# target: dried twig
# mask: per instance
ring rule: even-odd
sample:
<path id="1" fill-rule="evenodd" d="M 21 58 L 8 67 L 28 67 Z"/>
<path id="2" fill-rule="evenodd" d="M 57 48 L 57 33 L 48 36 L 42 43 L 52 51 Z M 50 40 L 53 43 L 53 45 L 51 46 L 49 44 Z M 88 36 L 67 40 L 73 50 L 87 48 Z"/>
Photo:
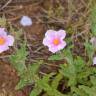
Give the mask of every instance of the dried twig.
<path id="1" fill-rule="evenodd" d="M 6 2 L 5 5 L 2 6 L 0 10 L 3 10 L 6 6 L 12 2 L 12 0 L 8 0 L 7 4 Z"/>

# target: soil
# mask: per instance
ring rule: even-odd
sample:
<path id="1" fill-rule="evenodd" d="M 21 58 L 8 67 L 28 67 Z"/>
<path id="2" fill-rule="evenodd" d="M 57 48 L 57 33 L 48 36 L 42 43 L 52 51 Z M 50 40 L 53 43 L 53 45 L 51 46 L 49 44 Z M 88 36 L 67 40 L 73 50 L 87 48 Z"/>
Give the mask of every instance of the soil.
<path id="1" fill-rule="evenodd" d="M 51 53 L 42 45 L 42 41 L 45 33 L 48 28 L 48 24 L 48 23 L 45 22 L 39 17 L 43 15 L 41 14 L 46 14 L 46 10 L 50 7 L 49 6 L 56 3 L 54 1 L 53 3 L 51 2 L 55 0 L 42 0 L 39 2 L 32 3 L 28 2 L 27 3 L 21 2 L 23 3 L 18 2 L 12 3 L 12 2 L 4 7 L 0 12 L 1 15 L 5 15 L 6 19 L 7 17 L 8 22 L 10 22 L 16 27 L 24 29 L 28 43 L 29 56 L 28 57 L 28 63 L 32 63 L 36 58 L 40 58 L 42 57 L 45 61 Z M 12 67 L 6 58 L 4 59 L 1 58 L 0 61 L 0 96 L 29 96 L 29 95 L 31 88 L 32 87 L 28 86 L 21 90 L 17 91 L 16 92 L 15 87 L 19 80 L 19 78 L 16 72 Z M 60 27 L 67 28 L 73 24 L 75 29 L 75 30 L 79 30 L 83 31 L 87 29 L 88 30 L 89 30 L 86 22 L 87 22 L 86 19 L 85 19 L 88 14 L 88 8 L 86 8 L 86 0 L 74 0 L 76 1 L 74 4 L 76 3 L 77 11 L 70 15 L 67 14 L 68 8 L 68 2 L 65 1 L 67 0 L 60 0 L 65 7 L 66 14 L 64 15 L 64 19 L 66 20 L 64 24 L 61 23 L 63 22 L 56 23 L 57 29 L 62 28 Z M 28 16 L 32 18 L 33 22 L 32 26 L 28 27 L 24 27 L 19 24 L 21 23 L 19 23 L 22 16 L 24 16 L 24 15 Z M 41 68 L 42 72 L 47 72 L 54 71 L 58 68 L 54 65 L 54 63 L 58 65 L 58 62 L 50 62 L 52 63 L 54 67 L 50 66 L 44 66 Z M 6 3 L 1 3 L 1 8 L 7 3 L 5 2 Z M 77 48 L 77 51 L 79 51 L 82 49 L 82 45 L 80 48 Z M 81 54 L 85 52 L 79 52 Z M 81 22 L 77 24 L 76 22 Z M 80 20 L 84 20 L 85 21 L 80 21 Z M 83 23 L 85 24 L 83 27 Z M 74 40 L 78 40 L 77 38 Z M 53 20 L 52 25 L 54 22 Z M 79 47 L 81 45 L 80 43 Z M 80 2 L 83 1 L 85 2 Z M 77 55 L 77 52 L 75 52 L 76 53 Z M 1 56 L 2 58 L 2 53 Z M 48 21 L 50 22 L 50 20 Z M 75 50 L 76 51 L 76 47 Z M 70 36 L 70 33 L 69 34 Z"/>
<path id="2" fill-rule="evenodd" d="M 1 16 L 3 13 L 6 17 L 9 23 L 10 21 L 12 25 L 17 27 L 21 27 L 25 31 L 27 40 L 28 40 L 28 45 L 29 45 L 28 49 L 30 53 L 29 54 L 29 61 L 27 62 L 31 63 L 33 59 L 41 56 L 41 55 L 45 58 L 47 57 L 43 54 L 49 54 L 47 50 L 47 52 L 42 50 L 38 50 L 36 49 L 41 47 L 41 49 L 45 47 L 42 47 L 42 40 L 44 33 L 46 29 L 46 25 L 45 27 L 44 24 L 39 22 L 35 16 L 38 16 L 40 13 L 41 9 L 40 2 L 38 3 L 34 3 L 30 4 L 30 2 L 24 3 L 26 2 L 15 2 L 17 3 L 11 2 L 11 4 L 6 6 L 2 11 L 1 9 Z M 27 87 L 21 90 L 16 91 L 15 88 L 15 87 L 19 80 L 19 78 L 16 72 L 16 70 L 14 70 L 6 58 L 5 59 L 3 58 L 4 59 L 1 58 L 0 67 L 0 96 L 29 96 L 30 90 L 32 88 L 27 86 Z M 28 27 L 25 27 L 21 26 L 19 22 L 22 17 L 23 16 L 25 15 L 28 16 L 31 18 L 32 18 L 33 22 L 32 26 Z M 1 55 L 1 56 L 2 57 L 7 54 L 7 55 L 10 53 L 6 52 L 2 54 Z M 7 3 L 5 2 L 6 3 L 1 4 L 2 6 Z M 32 58 L 31 60 L 30 62 L 30 58 Z M 34 45 L 35 43 L 35 47 Z M 10 8 L 11 7 L 13 8 Z"/>

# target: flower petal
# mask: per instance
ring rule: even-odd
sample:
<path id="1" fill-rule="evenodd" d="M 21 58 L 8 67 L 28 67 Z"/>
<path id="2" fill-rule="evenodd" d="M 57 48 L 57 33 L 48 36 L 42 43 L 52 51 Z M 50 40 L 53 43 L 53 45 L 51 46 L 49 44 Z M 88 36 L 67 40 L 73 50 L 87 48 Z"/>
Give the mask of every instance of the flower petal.
<path id="1" fill-rule="evenodd" d="M 10 48 L 8 46 L 4 45 L 2 46 L 0 46 L 0 53 L 1 53 L 8 50 Z"/>
<path id="2" fill-rule="evenodd" d="M 32 22 L 31 18 L 30 18 L 27 16 L 23 16 L 21 19 L 20 24 L 24 26 L 28 26 L 32 25 Z"/>
<path id="3" fill-rule="evenodd" d="M 49 51 L 53 52 L 51 53 L 56 53 L 58 51 L 58 47 L 56 46 L 51 47 L 53 46 L 49 47 Z"/>
<path id="4" fill-rule="evenodd" d="M 63 39 L 65 38 L 66 34 L 66 32 L 65 31 L 61 29 L 62 30 L 57 31 L 56 35 L 60 38 Z"/>
<path id="5" fill-rule="evenodd" d="M 7 32 L 3 31 L 6 29 L 4 28 L 0 28 L 0 36 L 7 36 Z"/>
<path id="6" fill-rule="evenodd" d="M 66 42 L 64 41 L 63 41 L 57 46 L 53 46 L 55 45 L 47 46 L 49 47 L 49 51 L 52 51 L 50 52 L 55 53 L 61 50 L 66 46 Z"/>
<path id="7" fill-rule="evenodd" d="M 43 43 L 44 45 L 49 47 L 49 52 L 50 50 L 53 54 L 54 53 L 62 49 L 66 46 L 66 42 L 62 40 L 65 38 L 66 34 L 67 33 L 63 30 L 56 31 L 52 30 L 48 30 L 45 34 L 45 38 L 43 39 Z M 54 40 L 60 40 L 59 44 L 54 44 Z"/>
<path id="8" fill-rule="evenodd" d="M 13 46 L 14 41 L 14 37 L 10 35 L 9 35 L 5 38 L 8 38 L 6 40 L 6 44 L 9 46 Z"/>
<path id="9" fill-rule="evenodd" d="M 94 57 L 93 60 L 93 65 L 96 65 L 96 57 Z"/>
<path id="10" fill-rule="evenodd" d="M 47 32 L 45 34 L 46 37 L 54 37 L 55 35 L 56 34 L 53 34 L 57 32 L 53 30 L 47 30 Z"/>
<path id="11" fill-rule="evenodd" d="M 43 44 L 46 46 L 50 45 L 49 44 L 49 40 L 46 38 L 43 39 Z"/>
<path id="12" fill-rule="evenodd" d="M 52 45 L 51 41 L 52 42 L 51 38 L 49 38 L 45 37 L 43 40 L 43 45 L 50 47 Z"/>
<path id="13" fill-rule="evenodd" d="M 66 44 L 67 45 L 65 41 L 62 40 L 60 44 L 58 46 L 58 50 L 60 50 L 64 48 L 65 48 Z"/>

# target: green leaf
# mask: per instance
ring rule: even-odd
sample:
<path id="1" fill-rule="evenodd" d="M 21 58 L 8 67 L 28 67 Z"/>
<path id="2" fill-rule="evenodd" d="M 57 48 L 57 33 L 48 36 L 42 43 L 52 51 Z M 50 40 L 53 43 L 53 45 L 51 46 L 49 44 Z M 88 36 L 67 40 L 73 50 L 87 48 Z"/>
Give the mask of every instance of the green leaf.
<path id="1" fill-rule="evenodd" d="M 78 73 L 77 78 L 80 79 L 86 78 L 92 74 L 93 74 L 92 70 L 93 72 L 92 68 L 86 67 L 83 69 L 82 68 L 82 72 Z"/>
<path id="2" fill-rule="evenodd" d="M 96 87 L 90 87 L 82 85 L 80 85 L 79 88 L 85 91 L 88 95 L 89 96 L 96 96 Z"/>
<path id="3" fill-rule="evenodd" d="M 60 67 L 62 68 L 59 70 L 60 72 L 63 76 L 68 78 L 69 79 L 68 84 L 70 86 L 74 86 L 76 83 L 76 72 L 75 68 L 73 64 L 66 65 L 66 67 L 63 63 Z"/>
<path id="4" fill-rule="evenodd" d="M 56 54 L 51 56 L 47 59 L 50 60 L 61 60 L 65 58 L 60 54 Z"/>
<path id="5" fill-rule="evenodd" d="M 31 91 L 30 96 L 38 96 L 42 91 L 40 88 L 36 87 Z"/>
<path id="6" fill-rule="evenodd" d="M 48 95 L 46 96 L 67 96 L 69 95 L 65 95 L 61 93 L 50 85 L 49 86 L 50 82 L 49 84 L 50 80 L 50 78 L 53 77 L 54 73 L 49 73 L 51 74 L 47 74 L 43 76 L 43 78 L 37 80 L 37 81 L 33 90 L 32 91 L 30 96 L 38 96 L 42 91 L 46 92 L 44 93 Z"/>
<path id="7" fill-rule="evenodd" d="M 25 61 L 28 53 L 26 50 L 26 44 L 22 44 L 21 48 L 17 50 L 17 52 L 13 55 L 10 57 L 10 59 L 12 66 L 16 69 L 19 74 L 19 75 L 23 73 L 26 69 Z"/>
<path id="8" fill-rule="evenodd" d="M 43 89 L 49 96 L 67 96 L 65 95 L 64 95 L 57 90 L 53 88 L 49 85 L 50 84 L 45 83 L 42 79 L 38 81 L 38 84 L 39 88 Z"/>
<path id="9" fill-rule="evenodd" d="M 15 89 L 18 90 L 26 86 L 28 83 L 25 79 L 20 79 L 19 83 L 16 85 Z"/>
<path id="10" fill-rule="evenodd" d="M 60 81 L 63 77 L 64 76 L 60 73 L 58 73 L 51 84 L 52 88 L 57 89 L 58 85 L 59 85 Z"/>
<path id="11" fill-rule="evenodd" d="M 75 87 L 73 87 L 71 88 L 73 93 L 75 92 L 75 95 L 78 96 L 88 96 L 83 90 Z"/>
<path id="12" fill-rule="evenodd" d="M 53 77 L 51 76 L 55 74 L 53 73 L 49 74 L 44 75 L 42 79 L 38 79 L 38 82 L 37 80 L 34 88 L 31 92 L 30 96 L 37 96 L 41 93 L 39 92 L 42 92 L 43 88 L 41 87 L 42 85 L 41 81 L 42 82 L 45 84 L 48 84 L 50 79 L 50 77 Z"/>
<path id="13" fill-rule="evenodd" d="M 91 28 L 93 35 L 96 36 L 96 5 L 93 5 L 92 7 L 90 16 Z"/>
<path id="14" fill-rule="evenodd" d="M 96 77 L 94 76 L 90 76 L 91 83 L 95 86 L 96 86 Z"/>
<path id="15" fill-rule="evenodd" d="M 72 54 L 70 50 L 70 48 L 63 50 L 64 56 L 64 57 L 67 61 L 69 64 L 73 64 L 73 58 Z"/>
<path id="16" fill-rule="evenodd" d="M 76 71 L 77 72 L 81 72 L 85 66 L 85 64 L 84 60 L 80 57 L 79 56 L 74 60 L 74 64 Z"/>
<path id="17" fill-rule="evenodd" d="M 7 23 L 6 20 L 6 18 L 5 17 L 1 17 L 0 20 L 0 26 L 5 28 Z"/>
<path id="18" fill-rule="evenodd" d="M 14 28 L 13 28 L 12 24 L 9 24 L 10 30 L 9 30 L 13 35 L 14 33 L 15 39 L 15 41 L 18 45 L 18 41 L 20 42 L 24 41 L 21 39 L 22 34 L 24 34 L 22 29 L 18 28 L 20 29 Z"/>
<path id="19" fill-rule="evenodd" d="M 49 73 L 51 74 L 47 74 L 43 76 L 42 81 L 46 82 L 44 83 L 49 83 L 50 79 L 54 74 L 55 76 L 55 73 Z"/>
<path id="20" fill-rule="evenodd" d="M 84 45 L 85 45 L 85 48 L 89 57 L 89 60 L 92 62 L 91 60 L 93 59 L 93 55 L 95 51 L 93 45 L 92 47 L 92 43 L 91 45 L 87 40 Z"/>
<path id="21" fill-rule="evenodd" d="M 37 82 L 35 81 L 39 78 L 37 74 L 40 66 L 42 63 L 41 61 L 37 61 L 39 62 L 29 65 L 28 66 L 27 70 L 25 71 L 24 72 L 21 76 L 20 74 L 20 80 L 16 87 L 17 90 L 22 88 L 27 85 L 32 84 L 35 82 Z"/>

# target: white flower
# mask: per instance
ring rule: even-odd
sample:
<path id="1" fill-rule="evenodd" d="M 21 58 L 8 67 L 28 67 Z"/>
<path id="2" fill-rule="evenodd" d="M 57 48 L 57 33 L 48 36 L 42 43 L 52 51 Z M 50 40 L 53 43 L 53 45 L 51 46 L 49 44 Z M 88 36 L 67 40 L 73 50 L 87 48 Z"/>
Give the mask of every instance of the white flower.
<path id="1" fill-rule="evenodd" d="M 93 65 L 96 65 L 96 57 L 93 57 Z"/>
<path id="2" fill-rule="evenodd" d="M 31 26 L 32 24 L 32 19 L 31 18 L 27 16 L 23 16 L 20 21 L 20 24 L 24 26 Z"/>
<path id="3" fill-rule="evenodd" d="M 96 46 L 96 37 L 92 37 L 90 40 L 90 42 L 95 48 Z"/>

